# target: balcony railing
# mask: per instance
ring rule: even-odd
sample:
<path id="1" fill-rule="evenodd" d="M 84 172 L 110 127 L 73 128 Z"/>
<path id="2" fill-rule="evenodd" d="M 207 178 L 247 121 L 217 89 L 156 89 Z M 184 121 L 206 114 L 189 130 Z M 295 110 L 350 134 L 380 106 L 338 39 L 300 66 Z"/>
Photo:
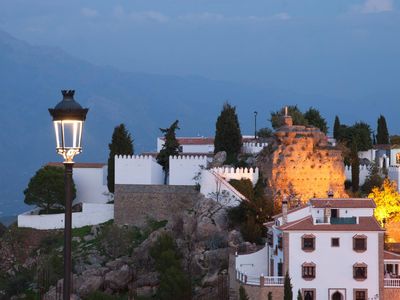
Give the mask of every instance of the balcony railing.
<path id="1" fill-rule="evenodd" d="M 357 218 L 355 217 L 343 217 L 339 218 L 330 218 L 331 224 L 357 224 Z"/>
<path id="2" fill-rule="evenodd" d="M 387 288 L 400 288 L 400 279 L 398 278 L 384 278 L 384 287 Z"/>
<path id="3" fill-rule="evenodd" d="M 263 286 L 283 286 L 284 284 L 284 277 L 282 276 L 260 276 L 248 275 L 237 270 L 236 273 L 236 279 L 243 283 L 248 285 Z"/>

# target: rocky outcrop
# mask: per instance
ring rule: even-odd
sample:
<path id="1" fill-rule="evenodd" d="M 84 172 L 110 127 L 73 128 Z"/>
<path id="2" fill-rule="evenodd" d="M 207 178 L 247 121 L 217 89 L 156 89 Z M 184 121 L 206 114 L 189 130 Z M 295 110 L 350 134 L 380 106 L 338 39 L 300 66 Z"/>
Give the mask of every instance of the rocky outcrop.
<path id="1" fill-rule="evenodd" d="M 330 146 L 327 141 L 325 134 L 315 127 L 294 126 L 289 122 L 276 131 L 274 140 L 259 155 L 257 159 L 257 164 L 267 182 L 267 191 L 278 199 L 286 196 L 294 200 L 299 200 L 304 203 L 313 197 L 327 197 L 328 191 L 332 191 L 335 197 L 348 197 L 344 190 L 344 183 L 345 179 L 343 158 L 340 150 Z"/>

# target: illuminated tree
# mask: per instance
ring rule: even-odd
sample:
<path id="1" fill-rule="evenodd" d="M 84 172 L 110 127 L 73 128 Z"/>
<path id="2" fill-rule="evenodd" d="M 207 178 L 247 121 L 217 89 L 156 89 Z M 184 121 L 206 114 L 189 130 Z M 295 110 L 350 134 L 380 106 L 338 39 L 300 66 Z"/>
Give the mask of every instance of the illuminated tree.
<path id="1" fill-rule="evenodd" d="M 385 226 L 385 224 L 395 220 L 399 218 L 400 208 L 400 195 L 397 190 L 397 186 L 395 182 L 385 178 L 382 187 L 374 187 L 368 197 L 373 199 L 375 201 L 376 207 L 374 214 L 375 214 L 376 219 L 380 222 L 381 226 Z"/>

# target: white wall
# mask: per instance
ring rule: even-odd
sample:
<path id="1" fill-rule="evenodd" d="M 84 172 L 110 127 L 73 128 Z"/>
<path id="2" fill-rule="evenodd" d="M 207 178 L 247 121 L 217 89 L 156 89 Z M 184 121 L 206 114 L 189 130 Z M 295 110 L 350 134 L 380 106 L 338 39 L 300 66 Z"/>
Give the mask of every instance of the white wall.
<path id="1" fill-rule="evenodd" d="M 304 232 L 290 232 L 289 237 L 289 270 L 293 286 L 293 290 L 296 294 L 299 288 L 316 288 L 316 299 L 326 299 L 329 288 L 342 288 L 347 290 L 345 299 L 353 299 L 353 289 L 368 289 L 368 297 L 379 294 L 379 278 L 378 233 L 364 232 L 356 232 L 359 234 L 363 234 L 367 236 L 367 251 L 360 253 L 353 251 L 353 237 L 356 233 L 354 232 L 311 232 L 316 236 L 315 241 L 315 250 L 312 252 L 304 252 L 301 248 L 301 238 Z M 368 265 L 367 274 L 367 279 L 363 281 L 356 281 L 353 277 L 353 265 L 356 263 L 365 263 Z M 315 279 L 309 281 L 302 279 L 302 264 L 306 262 L 312 262 L 316 264 L 316 275 Z M 331 247 L 331 237 L 340 237 L 340 247 Z"/>
<path id="2" fill-rule="evenodd" d="M 369 170 L 368 166 L 364 165 L 360 165 L 359 182 L 359 184 L 360 186 L 364 184 L 366 179 L 369 174 Z M 351 166 L 347 165 L 345 167 L 345 175 L 347 180 L 351 180 L 352 179 L 351 170 L 352 169 Z"/>
<path id="3" fill-rule="evenodd" d="M 400 192 L 400 166 L 390 166 L 388 170 L 388 175 L 390 179 L 396 182 L 398 191 Z"/>
<path id="4" fill-rule="evenodd" d="M 269 258 L 268 251 L 268 247 L 265 247 L 260 250 L 251 254 L 237 255 L 235 265 L 237 270 L 248 275 L 255 276 L 259 276 L 262 274 L 267 277 L 268 256 Z"/>
<path id="5" fill-rule="evenodd" d="M 374 162 L 376 157 L 376 150 L 374 149 L 368 149 L 370 150 L 363 151 L 359 151 L 358 153 L 358 157 L 361 159 L 367 159 L 372 162 Z"/>
<path id="6" fill-rule="evenodd" d="M 226 167 L 228 168 L 213 168 L 212 170 L 221 176 L 227 181 L 234 179 L 239 180 L 244 179 L 248 179 L 253 183 L 253 187 L 256 184 L 259 178 L 259 170 L 258 168 L 252 169 L 254 168 L 232 168 Z"/>
<path id="7" fill-rule="evenodd" d="M 114 204 L 108 204 L 83 203 L 82 206 L 82 212 L 76 212 L 72 213 L 72 228 L 77 228 L 89 225 L 95 225 L 103 223 L 110 220 L 114 219 Z M 59 214 L 43 215 L 37 215 L 37 210 L 18 215 L 18 227 L 25 227 L 38 229 L 42 230 L 55 229 L 60 229 L 64 228 L 64 213 Z"/>
<path id="8" fill-rule="evenodd" d="M 186 156 L 184 155 L 180 156 L 169 156 L 169 164 L 170 168 L 169 173 L 169 185 L 195 185 L 197 181 L 193 178 L 198 175 L 201 170 L 201 167 L 207 167 L 208 160 L 206 156 Z"/>
<path id="9" fill-rule="evenodd" d="M 245 142 L 247 143 L 243 143 L 242 150 L 245 153 L 252 154 L 256 154 L 260 152 L 263 148 L 268 146 L 268 143 L 263 143 Z"/>
<path id="10" fill-rule="evenodd" d="M 214 151 L 214 146 L 213 144 L 197 145 L 187 145 L 183 144 L 182 147 L 182 152 L 185 153 L 200 153 L 204 154 L 213 153 Z"/>
<path id="11" fill-rule="evenodd" d="M 164 184 L 164 173 L 162 169 L 162 166 L 157 163 L 156 159 L 151 156 L 145 155 L 147 156 L 115 156 L 115 184 Z"/>
<path id="12" fill-rule="evenodd" d="M 73 177 L 76 189 L 76 197 L 73 203 L 107 203 L 108 199 L 108 194 L 107 179 L 107 165 L 102 168 L 74 168 L 73 173 Z"/>

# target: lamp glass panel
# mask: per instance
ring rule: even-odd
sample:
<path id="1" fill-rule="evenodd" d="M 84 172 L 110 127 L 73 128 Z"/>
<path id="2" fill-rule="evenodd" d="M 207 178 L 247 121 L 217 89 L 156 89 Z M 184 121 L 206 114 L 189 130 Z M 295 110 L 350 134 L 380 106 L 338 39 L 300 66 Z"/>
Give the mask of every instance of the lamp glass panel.
<path id="1" fill-rule="evenodd" d="M 60 121 L 54 121 L 56 137 L 57 151 L 62 152 L 72 149 L 80 151 L 81 147 L 81 143 L 82 129 L 83 122 L 75 120 L 64 120 Z"/>

